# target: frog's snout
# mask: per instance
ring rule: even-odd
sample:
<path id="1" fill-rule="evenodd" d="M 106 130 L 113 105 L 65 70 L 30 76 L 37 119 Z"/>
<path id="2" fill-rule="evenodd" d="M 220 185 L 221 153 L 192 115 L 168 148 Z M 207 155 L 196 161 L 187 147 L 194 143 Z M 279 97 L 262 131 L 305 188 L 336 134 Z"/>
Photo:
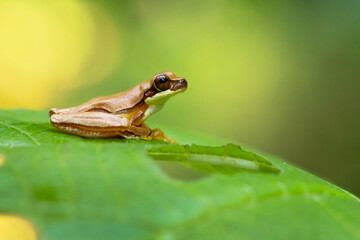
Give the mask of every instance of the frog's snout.
<path id="1" fill-rule="evenodd" d="M 187 82 L 185 78 L 181 78 L 172 86 L 171 90 L 174 91 L 185 91 L 187 88 Z"/>

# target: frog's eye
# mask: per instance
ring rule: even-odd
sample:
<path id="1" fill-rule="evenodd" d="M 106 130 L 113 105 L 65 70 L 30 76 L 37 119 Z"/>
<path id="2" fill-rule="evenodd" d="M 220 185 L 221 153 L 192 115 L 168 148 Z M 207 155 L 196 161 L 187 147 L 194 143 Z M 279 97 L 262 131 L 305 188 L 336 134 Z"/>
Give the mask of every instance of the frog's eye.
<path id="1" fill-rule="evenodd" d="M 154 87 L 159 91 L 164 91 L 169 89 L 170 87 L 170 79 L 164 74 L 160 74 L 157 76 L 156 77 L 154 81 Z"/>

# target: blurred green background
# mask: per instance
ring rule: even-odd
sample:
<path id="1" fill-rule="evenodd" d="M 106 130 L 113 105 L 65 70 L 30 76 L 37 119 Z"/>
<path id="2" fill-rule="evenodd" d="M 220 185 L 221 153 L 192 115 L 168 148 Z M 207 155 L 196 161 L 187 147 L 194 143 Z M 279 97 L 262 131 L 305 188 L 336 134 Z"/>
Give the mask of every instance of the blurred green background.
<path id="1" fill-rule="evenodd" d="M 165 124 L 206 133 L 239 142 L 279 156 L 358 195 L 360 191 L 359 171 L 360 167 L 360 111 L 359 107 L 360 79 L 360 1 L 297 1 L 234 0 L 180 1 L 146 1 L 142 0 L 116 1 L 80 1 L 0 0 L 0 108 L 13 108 L 47 109 L 51 107 L 68 107 L 79 104 L 95 96 L 112 94 L 129 88 L 152 77 L 155 73 L 168 70 L 187 79 L 189 84 L 188 91 L 169 101 L 163 110 L 149 119 L 150 127 Z"/>

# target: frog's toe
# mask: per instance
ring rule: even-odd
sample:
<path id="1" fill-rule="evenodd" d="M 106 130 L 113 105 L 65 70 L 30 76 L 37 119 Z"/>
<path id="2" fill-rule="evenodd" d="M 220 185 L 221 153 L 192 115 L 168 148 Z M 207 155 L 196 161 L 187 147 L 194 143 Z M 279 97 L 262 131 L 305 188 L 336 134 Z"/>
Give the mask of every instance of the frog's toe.
<path id="1" fill-rule="evenodd" d="M 178 144 L 177 142 L 167 136 L 163 131 L 158 128 L 151 130 L 151 135 L 150 135 L 152 139 L 163 141 L 167 142 L 171 144 Z"/>

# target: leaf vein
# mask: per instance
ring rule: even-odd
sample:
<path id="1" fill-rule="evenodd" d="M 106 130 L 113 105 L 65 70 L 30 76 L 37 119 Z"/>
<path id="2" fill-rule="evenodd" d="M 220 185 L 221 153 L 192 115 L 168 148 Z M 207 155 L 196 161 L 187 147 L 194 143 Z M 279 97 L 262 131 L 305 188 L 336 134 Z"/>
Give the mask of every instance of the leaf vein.
<path id="1" fill-rule="evenodd" d="M 21 133 L 30 139 L 34 144 L 39 146 L 40 144 L 35 138 L 31 136 L 31 134 L 19 128 L 8 124 L 4 122 L 0 121 L 0 125 L 1 124 L 9 128 L 14 129 Z"/>

